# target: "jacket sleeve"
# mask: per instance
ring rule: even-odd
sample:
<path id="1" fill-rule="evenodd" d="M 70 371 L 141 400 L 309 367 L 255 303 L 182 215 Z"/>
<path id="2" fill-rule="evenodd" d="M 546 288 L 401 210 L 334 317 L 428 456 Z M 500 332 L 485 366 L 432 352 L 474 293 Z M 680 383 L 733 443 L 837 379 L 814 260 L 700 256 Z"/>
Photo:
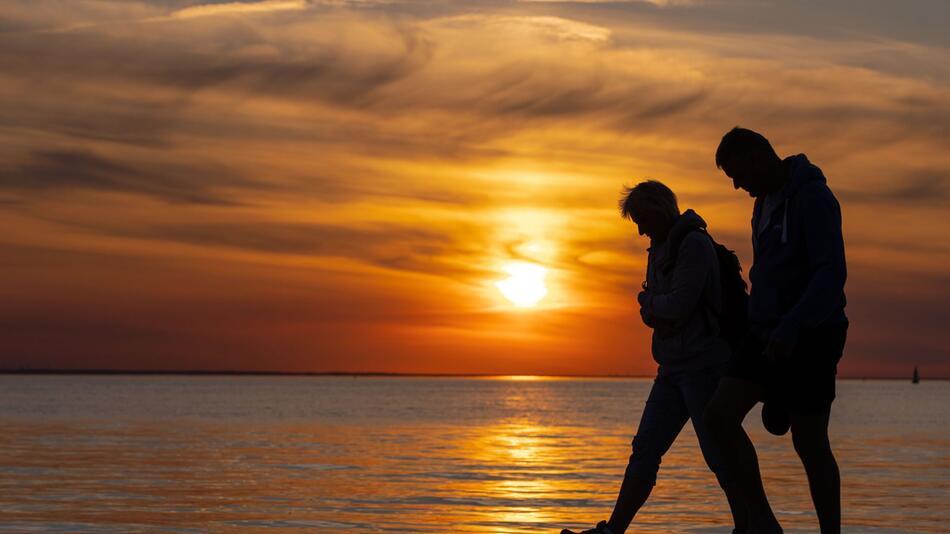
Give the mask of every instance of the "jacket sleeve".
<path id="1" fill-rule="evenodd" d="M 804 246 L 807 256 L 808 284 L 801 298 L 782 318 L 772 335 L 787 343 L 795 344 L 801 329 L 814 327 L 820 324 L 841 304 L 846 278 L 846 267 L 840 207 L 830 190 L 824 184 L 799 192 L 799 205 L 805 205 L 808 209 L 803 213 L 802 220 Z"/>
<path id="2" fill-rule="evenodd" d="M 701 297 L 713 267 L 712 263 L 715 259 L 715 253 L 708 238 L 698 232 L 691 232 L 681 241 L 672 275 L 670 290 L 666 293 L 652 293 L 643 304 L 644 309 L 655 318 L 674 321 L 686 318 L 693 312 Z"/>

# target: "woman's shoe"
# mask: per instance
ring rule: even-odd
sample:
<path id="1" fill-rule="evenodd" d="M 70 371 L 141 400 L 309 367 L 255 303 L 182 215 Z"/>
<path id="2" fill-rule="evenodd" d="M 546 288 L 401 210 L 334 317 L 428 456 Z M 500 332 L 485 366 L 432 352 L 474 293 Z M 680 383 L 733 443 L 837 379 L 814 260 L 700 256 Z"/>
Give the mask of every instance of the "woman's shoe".
<path id="1" fill-rule="evenodd" d="M 568 529 L 563 529 L 560 534 L 614 534 L 608 529 L 606 521 L 600 521 L 593 529 L 585 530 L 580 532 L 576 532 Z"/>

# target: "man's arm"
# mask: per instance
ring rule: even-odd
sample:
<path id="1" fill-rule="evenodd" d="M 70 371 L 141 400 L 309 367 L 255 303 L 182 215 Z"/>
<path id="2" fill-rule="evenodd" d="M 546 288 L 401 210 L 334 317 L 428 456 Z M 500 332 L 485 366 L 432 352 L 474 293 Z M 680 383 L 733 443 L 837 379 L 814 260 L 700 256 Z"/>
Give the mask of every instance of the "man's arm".
<path id="1" fill-rule="evenodd" d="M 700 300 L 715 259 L 715 252 L 708 237 L 698 232 L 692 232 L 684 237 L 680 245 L 672 276 L 670 291 L 662 294 L 648 291 L 641 294 L 639 300 L 645 312 L 656 319 L 675 321 L 688 317 L 692 312 Z"/>
<path id="2" fill-rule="evenodd" d="M 807 196 L 799 200 L 799 204 L 809 207 L 803 218 L 803 228 L 808 270 L 810 276 L 808 284 L 800 300 L 786 313 L 773 333 L 773 337 L 790 347 L 796 343 L 801 329 L 814 327 L 820 324 L 840 305 L 846 279 L 846 267 L 840 207 L 830 190 L 823 185 L 810 187 L 798 194 Z"/>

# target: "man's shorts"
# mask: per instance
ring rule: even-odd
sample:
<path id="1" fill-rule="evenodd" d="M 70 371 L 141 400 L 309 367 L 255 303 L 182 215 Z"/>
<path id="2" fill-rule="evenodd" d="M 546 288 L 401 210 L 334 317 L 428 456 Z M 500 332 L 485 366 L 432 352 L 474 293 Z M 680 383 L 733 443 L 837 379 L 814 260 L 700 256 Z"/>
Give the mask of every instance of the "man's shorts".
<path id="1" fill-rule="evenodd" d="M 747 338 L 726 369 L 725 375 L 738 378 L 759 384 L 763 390 L 763 401 L 777 404 L 790 413 L 806 415 L 815 415 L 827 412 L 835 397 L 835 381 L 837 365 L 843 354 L 848 326 L 846 322 L 802 331 L 797 344 L 788 358 L 780 363 L 769 362 L 764 354 L 767 336 L 751 333 Z"/>

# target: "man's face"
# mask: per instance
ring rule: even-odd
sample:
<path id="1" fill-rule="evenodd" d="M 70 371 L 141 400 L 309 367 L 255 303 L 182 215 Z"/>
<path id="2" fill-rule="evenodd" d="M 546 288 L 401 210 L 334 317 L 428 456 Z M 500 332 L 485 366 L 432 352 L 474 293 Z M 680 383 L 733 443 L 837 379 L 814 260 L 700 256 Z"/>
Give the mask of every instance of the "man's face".
<path id="1" fill-rule="evenodd" d="M 638 213 L 634 220 L 638 230 L 639 235 L 648 237 L 652 240 L 656 240 L 664 235 L 664 230 L 668 225 L 665 220 L 660 214 L 650 210 L 643 210 L 642 213 Z"/>
<path id="2" fill-rule="evenodd" d="M 759 159 L 751 155 L 749 156 L 733 158 L 728 161 L 723 163 L 722 168 L 723 172 L 732 179 L 734 188 L 745 190 L 752 197 L 757 197 L 763 194 L 764 190 L 763 186 L 766 180 L 765 170 Z"/>

